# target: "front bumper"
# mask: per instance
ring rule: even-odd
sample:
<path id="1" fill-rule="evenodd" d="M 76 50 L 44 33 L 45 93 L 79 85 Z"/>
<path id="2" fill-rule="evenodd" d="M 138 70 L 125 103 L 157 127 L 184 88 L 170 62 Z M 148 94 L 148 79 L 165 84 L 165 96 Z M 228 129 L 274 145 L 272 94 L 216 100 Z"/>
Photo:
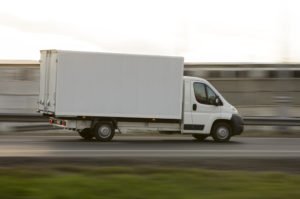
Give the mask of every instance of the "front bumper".
<path id="1" fill-rule="evenodd" d="M 242 117 L 241 116 L 237 114 L 233 114 L 231 119 L 232 129 L 233 127 L 232 131 L 233 135 L 239 135 L 243 132 L 244 128 L 244 122 Z"/>

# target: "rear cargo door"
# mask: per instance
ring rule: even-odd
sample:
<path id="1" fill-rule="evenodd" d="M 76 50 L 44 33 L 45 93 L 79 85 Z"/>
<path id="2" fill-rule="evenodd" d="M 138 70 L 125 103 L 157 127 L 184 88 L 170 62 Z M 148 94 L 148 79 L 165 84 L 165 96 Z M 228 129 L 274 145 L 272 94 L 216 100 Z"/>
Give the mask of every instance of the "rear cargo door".
<path id="1" fill-rule="evenodd" d="M 57 58 L 57 52 L 55 51 L 41 51 L 40 74 L 40 86 L 39 105 L 39 109 L 41 112 L 48 113 L 54 113 L 55 111 L 56 89 L 56 80 Z"/>

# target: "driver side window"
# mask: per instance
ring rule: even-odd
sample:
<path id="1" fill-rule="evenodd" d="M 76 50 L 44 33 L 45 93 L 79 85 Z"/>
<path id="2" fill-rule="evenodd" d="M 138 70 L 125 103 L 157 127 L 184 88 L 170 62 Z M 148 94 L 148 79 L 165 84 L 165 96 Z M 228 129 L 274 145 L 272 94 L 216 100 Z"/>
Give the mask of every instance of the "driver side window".
<path id="1" fill-rule="evenodd" d="M 213 105 L 214 101 L 217 96 L 211 88 L 210 88 L 206 85 L 202 83 L 196 82 L 193 84 L 195 97 L 198 102 L 202 104 Z"/>
<path id="2" fill-rule="evenodd" d="M 205 85 L 201 83 L 196 82 L 192 85 L 194 86 L 194 91 L 196 100 L 200 103 L 205 104 L 207 103 L 207 96 L 206 94 Z"/>

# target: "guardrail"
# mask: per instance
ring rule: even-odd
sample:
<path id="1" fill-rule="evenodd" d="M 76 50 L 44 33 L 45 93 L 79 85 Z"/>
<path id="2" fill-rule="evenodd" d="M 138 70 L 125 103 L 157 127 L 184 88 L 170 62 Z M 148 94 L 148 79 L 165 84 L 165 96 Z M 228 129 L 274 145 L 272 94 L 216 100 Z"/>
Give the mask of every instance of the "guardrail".
<path id="1" fill-rule="evenodd" d="M 290 118 L 272 117 L 245 117 L 244 119 L 244 123 L 245 125 L 260 126 L 300 126 L 300 118 Z"/>
<path id="2" fill-rule="evenodd" d="M 43 122 L 48 122 L 48 118 L 43 116 L 43 115 L 36 113 L 37 114 L 31 113 L 0 113 L 0 122 L 33 122 L 33 123 L 38 122 L 36 123 Z"/>

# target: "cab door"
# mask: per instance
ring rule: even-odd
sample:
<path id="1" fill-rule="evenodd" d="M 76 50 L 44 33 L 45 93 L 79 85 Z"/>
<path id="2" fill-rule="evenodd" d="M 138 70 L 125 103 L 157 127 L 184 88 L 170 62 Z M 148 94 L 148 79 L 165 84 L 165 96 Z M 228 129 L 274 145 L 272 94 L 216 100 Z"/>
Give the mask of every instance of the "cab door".
<path id="1" fill-rule="evenodd" d="M 190 82 L 191 90 L 190 88 L 191 93 L 190 97 L 191 103 L 191 118 L 192 120 L 190 124 L 184 124 L 184 132 L 189 133 L 196 133 L 209 134 L 213 122 L 220 114 L 220 106 L 216 106 L 214 103 L 215 100 L 214 100 L 217 96 L 213 90 L 206 84 L 202 82 L 192 81 Z"/>

